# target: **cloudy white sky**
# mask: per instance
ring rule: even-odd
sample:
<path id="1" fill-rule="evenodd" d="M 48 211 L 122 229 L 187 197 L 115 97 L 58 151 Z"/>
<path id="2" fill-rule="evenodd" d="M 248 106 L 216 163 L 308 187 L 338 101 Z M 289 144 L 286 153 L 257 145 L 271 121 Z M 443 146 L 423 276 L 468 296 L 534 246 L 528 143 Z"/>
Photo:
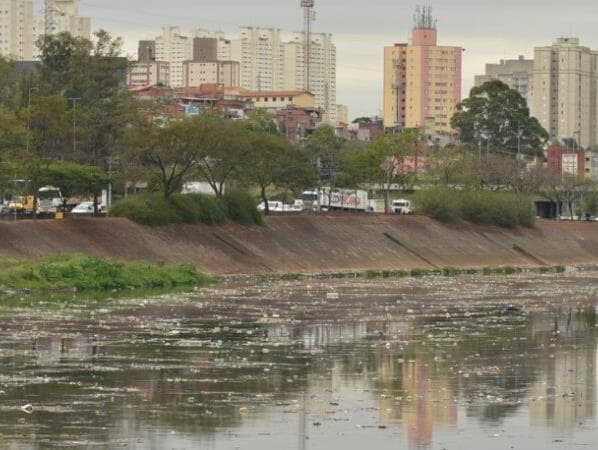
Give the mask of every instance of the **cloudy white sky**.
<path id="1" fill-rule="evenodd" d="M 469 93 L 475 73 L 483 73 L 485 63 L 524 55 L 532 58 L 534 46 L 549 45 L 557 36 L 578 36 L 583 44 L 598 51 L 598 0 L 571 0 L 567 2 L 551 0 L 446 0 L 401 2 L 396 0 L 315 0 L 317 18 L 314 30 L 333 33 L 337 49 L 337 101 L 349 105 L 350 117 L 379 114 L 382 104 L 382 55 L 384 46 L 406 41 L 411 33 L 413 11 L 417 4 L 430 4 L 438 21 L 439 43 L 445 45 L 458 45 L 465 48 L 463 74 L 464 93 Z M 302 26 L 302 14 L 297 0 L 80 0 L 81 15 L 91 16 L 93 29 L 104 28 L 124 38 L 126 52 L 133 57 L 138 39 L 155 37 L 163 25 L 178 25 L 185 31 L 198 27 L 213 30 L 222 30 L 234 37 L 240 25 L 277 27 L 289 32 L 300 30 Z M 39 10 L 43 1 L 37 0 Z"/>

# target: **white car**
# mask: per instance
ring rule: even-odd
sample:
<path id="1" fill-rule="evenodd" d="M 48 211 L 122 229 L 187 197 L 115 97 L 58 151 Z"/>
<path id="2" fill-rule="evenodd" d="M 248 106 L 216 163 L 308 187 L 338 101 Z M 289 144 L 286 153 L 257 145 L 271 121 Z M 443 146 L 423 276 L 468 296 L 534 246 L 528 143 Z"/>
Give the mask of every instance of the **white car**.
<path id="1" fill-rule="evenodd" d="M 268 208 L 269 212 L 299 212 L 303 210 L 303 206 L 296 204 L 291 205 L 283 203 L 282 201 L 268 201 Z M 265 203 L 261 202 L 257 207 L 258 211 L 263 212 L 265 211 Z"/>
<path id="2" fill-rule="evenodd" d="M 411 214 L 412 212 L 411 203 L 409 200 L 403 199 L 392 200 L 392 211 L 397 214 Z"/>
<path id="3" fill-rule="evenodd" d="M 94 203 L 92 202 L 83 202 L 81 203 L 80 203 L 71 210 L 72 215 L 73 214 L 93 214 L 94 212 Z M 102 205 L 98 205 L 98 212 L 102 214 Z"/>

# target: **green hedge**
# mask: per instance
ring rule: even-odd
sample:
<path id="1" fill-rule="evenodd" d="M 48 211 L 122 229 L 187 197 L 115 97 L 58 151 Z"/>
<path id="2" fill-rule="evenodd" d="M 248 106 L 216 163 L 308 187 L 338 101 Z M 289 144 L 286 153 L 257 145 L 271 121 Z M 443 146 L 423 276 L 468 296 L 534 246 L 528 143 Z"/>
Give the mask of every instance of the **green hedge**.
<path id="1" fill-rule="evenodd" d="M 255 201 L 251 195 L 244 191 L 232 191 L 221 198 L 200 194 L 174 194 L 168 199 L 158 193 L 150 193 L 133 196 L 115 203 L 110 209 L 109 215 L 113 217 L 125 217 L 137 223 L 152 226 L 157 226 L 177 223 L 218 225 L 230 220 L 246 225 L 262 224 L 262 218 L 257 210 Z"/>
<path id="2" fill-rule="evenodd" d="M 434 188 L 418 192 L 415 197 L 416 211 L 441 221 L 448 222 L 460 219 L 479 224 L 490 224 L 508 228 L 519 226 L 533 226 L 535 216 L 531 197 L 510 192 L 501 192 L 478 190 L 456 190 L 445 188 Z"/>

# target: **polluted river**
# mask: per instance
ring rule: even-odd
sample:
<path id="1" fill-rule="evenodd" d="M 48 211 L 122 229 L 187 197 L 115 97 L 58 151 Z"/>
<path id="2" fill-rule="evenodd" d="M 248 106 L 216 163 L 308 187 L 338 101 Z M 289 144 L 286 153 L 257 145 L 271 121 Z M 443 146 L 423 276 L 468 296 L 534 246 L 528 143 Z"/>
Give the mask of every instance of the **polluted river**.
<path id="1" fill-rule="evenodd" d="M 578 271 L 563 274 L 534 274 L 386 279 L 323 279 L 261 282 L 231 281 L 192 293 L 110 302 L 51 301 L 32 308 L 14 300 L 0 311 L 0 449 L 92 448 L 111 449 L 309 449 L 313 450 L 412 449 L 464 450 L 597 448 L 598 272 Z"/>

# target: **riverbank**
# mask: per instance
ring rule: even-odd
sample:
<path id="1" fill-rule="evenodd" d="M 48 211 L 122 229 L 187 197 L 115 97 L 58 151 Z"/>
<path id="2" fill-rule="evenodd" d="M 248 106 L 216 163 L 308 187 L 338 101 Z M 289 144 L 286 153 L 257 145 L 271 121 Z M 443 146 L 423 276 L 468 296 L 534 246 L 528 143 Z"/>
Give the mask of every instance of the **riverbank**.
<path id="1" fill-rule="evenodd" d="M 75 253 L 134 261 L 166 261 L 174 263 L 192 263 L 199 271 L 212 275 L 351 272 L 365 272 L 369 270 L 396 270 L 492 267 L 570 266 L 582 264 L 598 264 L 598 222 L 538 221 L 533 228 L 504 229 L 490 226 L 478 226 L 466 223 L 446 224 L 421 216 L 351 215 L 299 215 L 268 217 L 263 226 L 249 227 L 233 224 L 218 226 L 196 225 L 173 225 L 151 228 L 135 224 L 125 219 L 77 219 L 61 221 L 46 221 L 0 222 L 0 257 L 25 258 L 58 253 Z"/>

